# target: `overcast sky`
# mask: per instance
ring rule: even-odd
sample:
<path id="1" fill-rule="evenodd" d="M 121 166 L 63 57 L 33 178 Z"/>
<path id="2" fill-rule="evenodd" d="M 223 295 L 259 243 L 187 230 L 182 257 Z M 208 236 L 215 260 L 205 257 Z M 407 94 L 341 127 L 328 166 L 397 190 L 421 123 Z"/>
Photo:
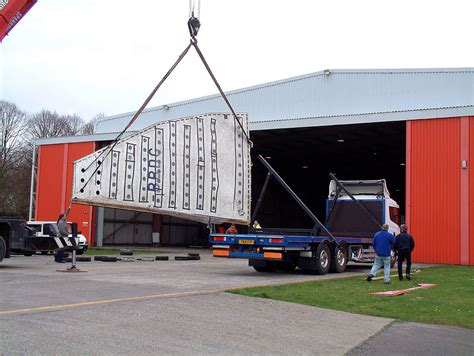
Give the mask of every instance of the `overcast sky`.
<path id="1" fill-rule="evenodd" d="M 327 69 L 474 67 L 474 48 L 472 38 L 474 31 L 470 1 L 425 1 L 337 0 L 327 1 L 305 0 L 201 0 L 201 28 L 198 38 L 200 47 L 225 91 Z M 40 0 L 0 44 L 0 98 L 13 102 L 31 114 L 44 108 L 67 114 L 78 114 L 87 120 L 98 113 L 112 115 L 137 110 L 152 89 L 190 41 L 187 26 L 189 0 Z M 162 105 L 217 92 L 195 52 L 191 51 L 156 95 L 150 106 Z"/>

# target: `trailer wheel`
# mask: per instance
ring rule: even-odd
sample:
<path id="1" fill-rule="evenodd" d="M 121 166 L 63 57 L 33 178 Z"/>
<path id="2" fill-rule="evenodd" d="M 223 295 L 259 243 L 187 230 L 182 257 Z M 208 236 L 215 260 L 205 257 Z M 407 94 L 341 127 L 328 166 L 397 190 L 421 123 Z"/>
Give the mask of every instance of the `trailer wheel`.
<path id="1" fill-rule="evenodd" d="M 272 261 L 255 261 L 255 259 L 251 265 L 255 271 L 256 270 L 258 272 L 275 272 L 277 269 L 277 265 Z M 250 264 L 250 259 L 249 262 Z"/>
<path id="2" fill-rule="evenodd" d="M 7 250 L 5 241 L 3 237 L 1 235 L 0 237 L 0 263 L 6 256 L 6 250 Z"/>
<path id="3" fill-rule="evenodd" d="M 347 247 L 343 244 L 338 245 L 340 246 L 334 246 L 334 251 L 332 255 L 331 262 L 330 271 L 334 273 L 341 273 L 345 271 L 348 260 L 347 253 Z"/>
<path id="4" fill-rule="evenodd" d="M 277 267 L 280 270 L 288 272 L 294 271 L 296 269 L 297 265 L 295 262 L 280 262 Z"/>
<path id="5" fill-rule="evenodd" d="M 320 243 L 318 246 L 316 253 L 316 273 L 322 275 L 326 274 L 329 270 L 331 262 L 331 255 L 329 246 L 325 243 Z"/>
<path id="6" fill-rule="evenodd" d="M 275 272 L 276 269 L 271 267 L 266 266 L 266 267 L 253 266 L 254 270 L 258 272 Z"/>
<path id="7" fill-rule="evenodd" d="M 307 273 L 323 275 L 328 272 L 331 264 L 331 256 L 330 249 L 327 243 L 319 243 L 317 247 L 313 257 L 311 259 L 310 265 L 303 267 L 303 271 Z"/>

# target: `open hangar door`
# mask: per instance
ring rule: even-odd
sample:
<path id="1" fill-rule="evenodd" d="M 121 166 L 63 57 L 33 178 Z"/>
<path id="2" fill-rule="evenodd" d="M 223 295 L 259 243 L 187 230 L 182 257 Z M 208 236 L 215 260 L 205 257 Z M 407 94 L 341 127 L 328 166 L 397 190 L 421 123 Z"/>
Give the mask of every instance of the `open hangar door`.
<path id="1" fill-rule="evenodd" d="M 252 163 L 252 212 L 264 183 L 267 172 L 255 155 L 260 154 L 265 158 L 292 189 L 323 223 L 325 219 L 325 207 L 330 179 L 328 174 L 333 172 L 339 180 L 386 179 L 388 189 L 392 198 L 400 205 L 400 220 L 404 222 L 405 206 L 405 168 L 406 146 L 406 122 L 394 122 L 344 125 L 304 128 L 254 131 L 251 136 L 254 143 Z M 261 208 L 256 217 L 262 227 L 291 228 L 313 228 L 311 220 L 276 180 L 272 178 L 265 194 Z"/>

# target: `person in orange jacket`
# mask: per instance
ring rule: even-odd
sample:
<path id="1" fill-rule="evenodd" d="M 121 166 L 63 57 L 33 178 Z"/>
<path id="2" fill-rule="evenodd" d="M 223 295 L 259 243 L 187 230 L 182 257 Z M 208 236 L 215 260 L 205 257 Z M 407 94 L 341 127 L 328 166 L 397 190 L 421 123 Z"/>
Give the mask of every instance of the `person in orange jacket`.
<path id="1" fill-rule="evenodd" d="M 231 224 L 229 228 L 227 229 L 225 233 L 228 234 L 238 234 L 238 230 L 236 229 L 235 224 Z"/>

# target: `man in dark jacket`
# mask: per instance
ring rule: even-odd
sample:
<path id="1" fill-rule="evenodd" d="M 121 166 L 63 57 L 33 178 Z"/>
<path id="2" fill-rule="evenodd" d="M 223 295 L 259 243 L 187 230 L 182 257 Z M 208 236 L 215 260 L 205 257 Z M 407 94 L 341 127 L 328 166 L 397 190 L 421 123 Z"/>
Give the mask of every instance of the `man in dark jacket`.
<path id="1" fill-rule="evenodd" d="M 370 273 L 367 278 L 367 281 L 370 282 L 377 272 L 379 268 L 384 267 L 384 283 L 389 285 L 390 281 L 390 275 L 391 253 L 392 248 L 395 242 L 395 238 L 392 234 L 388 232 L 389 226 L 386 224 L 384 224 L 381 231 L 377 232 L 374 236 L 373 241 L 373 246 L 375 250 L 376 254 L 375 260 L 372 268 Z"/>
<path id="2" fill-rule="evenodd" d="M 401 225 L 400 230 L 400 234 L 396 236 L 396 240 L 394 248 L 398 255 L 398 270 L 399 280 L 403 280 L 402 268 L 403 260 L 406 260 L 406 278 L 410 281 L 411 261 L 411 253 L 415 247 L 415 243 L 413 237 L 407 233 L 408 228 L 407 225 Z"/>

